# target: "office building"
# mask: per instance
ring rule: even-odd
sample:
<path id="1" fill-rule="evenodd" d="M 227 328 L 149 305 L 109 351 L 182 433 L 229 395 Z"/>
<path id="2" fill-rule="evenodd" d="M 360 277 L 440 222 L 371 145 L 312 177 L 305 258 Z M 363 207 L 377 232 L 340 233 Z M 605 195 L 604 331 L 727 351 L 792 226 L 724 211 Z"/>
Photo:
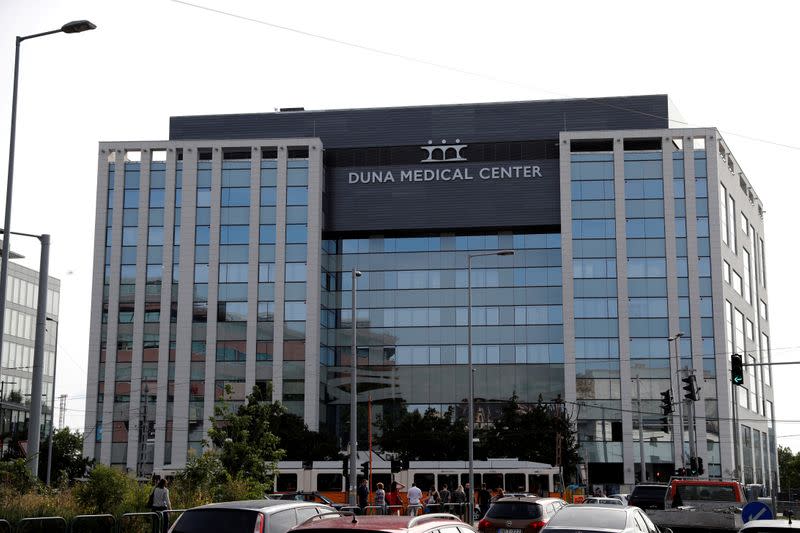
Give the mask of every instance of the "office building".
<path id="1" fill-rule="evenodd" d="M 30 412 L 39 273 L 10 260 L 9 265 L 2 354 L 0 361 L 0 434 L 1 454 L 20 456 L 25 453 Z M 55 356 L 60 290 L 60 280 L 50 277 L 48 281 L 47 321 L 45 333 L 42 410 L 41 424 L 43 435 L 47 435 L 53 420 L 51 409 L 54 390 Z M 24 257 L 10 251 L 10 259 L 20 259 Z"/>
<path id="2" fill-rule="evenodd" d="M 467 397 L 467 256 L 511 248 L 515 255 L 472 257 L 472 314 L 477 414 L 490 421 L 496 405 L 516 393 L 522 402 L 563 399 L 574 421 L 591 482 L 630 485 L 639 477 L 639 415 L 642 411 L 647 480 L 664 479 L 690 459 L 690 431 L 677 438 L 678 409 L 665 429 L 661 423 L 661 393 L 669 389 L 682 399 L 682 379 L 693 371 L 701 391 L 694 405 L 697 451 L 710 477 L 732 477 L 738 467 L 744 481 L 769 484 L 776 467 L 773 396 L 770 366 L 750 367 L 735 402 L 730 378 L 730 354 L 741 353 L 747 362 L 770 362 L 762 203 L 717 129 L 673 127 L 674 111 L 666 95 L 610 98 L 322 111 L 285 110 L 280 112 L 171 118 L 169 140 L 157 142 L 104 142 L 100 144 L 86 425 L 97 437 L 86 441 L 85 454 L 119 467 L 167 470 L 183 466 L 191 449 L 200 450 L 215 403 L 229 384 L 236 403 L 257 385 L 317 429 L 334 432 L 345 442 L 350 393 L 352 269 L 359 269 L 357 312 L 360 403 L 371 395 L 376 417 L 388 406 L 463 410 Z M 742 423 L 736 442 L 731 419 L 735 411 Z M 643 401 L 635 397 L 637 376 Z"/>

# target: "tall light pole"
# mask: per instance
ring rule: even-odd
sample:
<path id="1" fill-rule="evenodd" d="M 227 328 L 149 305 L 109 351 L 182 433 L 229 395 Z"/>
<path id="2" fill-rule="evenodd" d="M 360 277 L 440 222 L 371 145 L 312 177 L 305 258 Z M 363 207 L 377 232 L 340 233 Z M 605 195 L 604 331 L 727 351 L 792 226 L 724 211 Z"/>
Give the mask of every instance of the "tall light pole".
<path id="1" fill-rule="evenodd" d="M 352 301 L 351 316 L 352 328 L 351 355 L 351 389 L 350 422 L 350 467 L 349 500 L 350 505 L 356 505 L 357 475 L 357 342 L 356 338 L 357 332 L 357 278 L 362 275 L 361 271 L 353 268 L 352 273 Z"/>
<path id="2" fill-rule="evenodd" d="M 468 378 L 469 382 L 468 411 L 468 440 L 469 488 L 467 496 L 468 502 L 468 523 L 472 525 L 474 518 L 474 443 L 474 375 L 472 351 L 472 293 L 471 270 L 472 259 L 477 257 L 498 255 L 496 256 L 507 256 L 514 255 L 514 250 L 500 250 L 497 251 L 468 254 L 467 258 L 468 276 L 468 301 L 467 305 L 468 331 Z"/>
<path id="3" fill-rule="evenodd" d="M 685 466 L 684 447 L 684 429 L 683 406 L 683 401 L 680 392 L 680 366 L 679 345 L 680 339 L 684 336 L 684 332 L 679 332 L 667 339 L 670 344 L 674 342 L 675 346 L 675 368 L 674 377 L 671 375 L 671 383 L 673 387 L 673 401 L 677 401 L 678 405 L 679 425 L 679 431 L 675 432 L 679 441 L 680 459 L 681 463 L 679 468 Z M 675 459 L 677 463 L 678 458 Z"/>
<path id="4" fill-rule="evenodd" d="M 55 323 L 56 326 L 53 373 L 53 384 L 50 401 L 50 411 L 51 421 L 49 431 L 46 483 L 49 487 L 51 483 L 51 469 L 53 445 L 54 421 L 54 400 L 56 383 L 57 367 L 58 339 L 59 329 L 60 329 L 58 321 L 47 317 L 46 321 Z"/>
<path id="5" fill-rule="evenodd" d="M 0 262 L 0 347 L 3 341 L 8 265 L 10 245 L 11 213 L 12 203 L 16 124 L 20 46 L 23 41 L 57 33 L 78 33 L 95 29 L 96 25 L 86 20 L 68 22 L 58 29 L 40 33 L 16 37 L 15 61 L 13 79 L 12 106 L 11 119 L 10 142 L 8 160 L 7 187 L 5 202 L 5 209 L 4 222 L 5 234 L 2 249 L 2 258 Z M 0 351 L 0 363 L 3 355 Z"/>

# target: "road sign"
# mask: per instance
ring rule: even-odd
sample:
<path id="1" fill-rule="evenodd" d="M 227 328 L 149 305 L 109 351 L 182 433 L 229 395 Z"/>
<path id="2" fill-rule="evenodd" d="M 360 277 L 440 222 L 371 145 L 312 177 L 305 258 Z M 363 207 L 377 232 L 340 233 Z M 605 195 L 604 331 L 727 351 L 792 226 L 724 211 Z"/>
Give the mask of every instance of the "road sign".
<path id="1" fill-rule="evenodd" d="M 773 519 L 773 513 L 767 504 L 759 501 L 754 501 L 745 505 L 742 510 L 742 519 L 744 523 L 746 523 L 752 520 L 766 520 Z"/>

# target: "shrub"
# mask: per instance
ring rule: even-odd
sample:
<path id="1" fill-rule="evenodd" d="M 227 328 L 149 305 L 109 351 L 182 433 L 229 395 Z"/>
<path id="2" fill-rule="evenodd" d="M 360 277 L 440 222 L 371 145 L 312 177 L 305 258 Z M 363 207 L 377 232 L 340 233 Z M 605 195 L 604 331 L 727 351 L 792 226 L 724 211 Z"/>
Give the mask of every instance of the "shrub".
<path id="1" fill-rule="evenodd" d="M 91 472 L 87 482 L 77 485 L 74 490 L 78 503 L 93 513 L 107 513 L 116 514 L 120 509 L 128 494 L 136 489 L 136 482 L 120 471 L 104 465 L 97 465 Z"/>

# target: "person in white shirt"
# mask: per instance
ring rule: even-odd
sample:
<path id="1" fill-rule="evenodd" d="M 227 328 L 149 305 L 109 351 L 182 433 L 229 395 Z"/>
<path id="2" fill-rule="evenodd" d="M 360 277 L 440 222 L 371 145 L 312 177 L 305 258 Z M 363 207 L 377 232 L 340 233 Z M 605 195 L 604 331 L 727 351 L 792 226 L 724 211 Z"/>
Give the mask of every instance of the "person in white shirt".
<path id="1" fill-rule="evenodd" d="M 169 491 L 166 487 L 166 479 L 162 478 L 159 481 L 157 486 L 153 489 L 152 510 L 155 511 L 162 511 L 171 509 L 171 504 L 169 496 Z"/>
<path id="2" fill-rule="evenodd" d="M 422 495 L 422 491 L 417 487 L 414 482 L 407 492 L 408 502 L 408 514 L 412 516 L 417 514 L 417 512 L 420 508 L 420 500 Z"/>

